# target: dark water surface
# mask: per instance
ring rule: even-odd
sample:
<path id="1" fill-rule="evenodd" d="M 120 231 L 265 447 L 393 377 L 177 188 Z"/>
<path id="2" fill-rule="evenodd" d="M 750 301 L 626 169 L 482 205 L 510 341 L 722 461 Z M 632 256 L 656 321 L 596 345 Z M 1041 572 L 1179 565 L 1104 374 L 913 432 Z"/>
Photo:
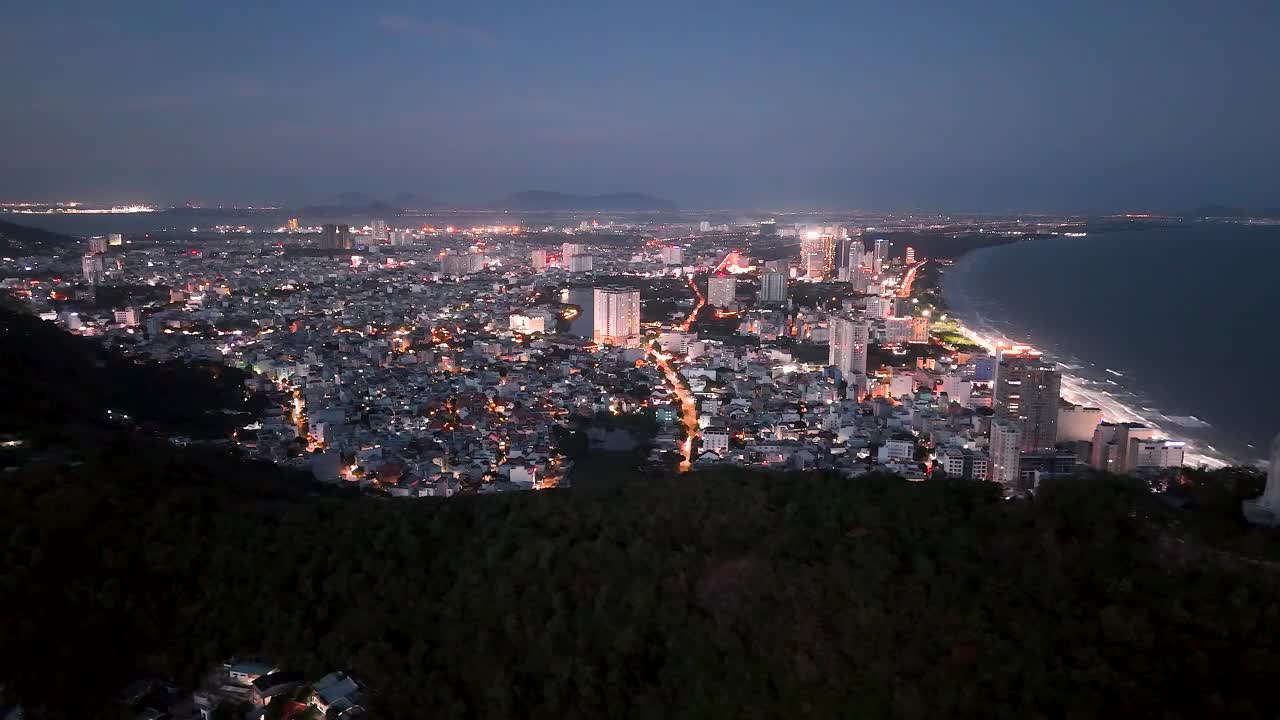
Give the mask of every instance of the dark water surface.
<path id="1" fill-rule="evenodd" d="M 1280 387 L 1273 372 L 1280 357 L 1280 227 L 1198 224 L 1180 228 L 1097 234 L 1085 237 L 1038 240 L 973 251 L 945 273 L 943 287 L 952 310 L 976 330 L 1029 342 L 1054 355 L 1088 389 L 1150 414 L 1163 429 L 1243 463 L 1261 459 L 1280 426 Z"/>

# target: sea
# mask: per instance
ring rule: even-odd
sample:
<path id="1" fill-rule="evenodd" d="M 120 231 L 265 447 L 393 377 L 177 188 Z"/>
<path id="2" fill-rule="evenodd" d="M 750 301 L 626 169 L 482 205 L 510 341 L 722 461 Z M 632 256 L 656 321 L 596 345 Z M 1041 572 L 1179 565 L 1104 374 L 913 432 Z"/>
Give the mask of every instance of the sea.
<path id="1" fill-rule="evenodd" d="M 1055 360 L 1064 374 L 1063 393 L 1069 400 L 1102 407 L 1109 419 L 1144 422 L 1159 427 L 1167 437 L 1188 441 L 1188 458 L 1215 464 L 1253 464 L 1265 461 L 1271 440 L 1280 430 L 1280 383 L 1270 376 L 1280 355 L 1280 324 L 1272 313 L 1280 311 L 1280 227 L 1206 222 L 1173 227 L 1032 240 L 971 251 L 943 273 L 943 291 L 950 311 L 980 337 L 1029 343 Z"/>

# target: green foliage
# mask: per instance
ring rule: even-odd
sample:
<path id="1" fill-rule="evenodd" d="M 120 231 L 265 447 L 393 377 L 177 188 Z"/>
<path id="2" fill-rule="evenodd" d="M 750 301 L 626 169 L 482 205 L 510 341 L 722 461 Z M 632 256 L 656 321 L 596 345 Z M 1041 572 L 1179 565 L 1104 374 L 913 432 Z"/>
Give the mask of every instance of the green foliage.
<path id="1" fill-rule="evenodd" d="M 7 479 L 0 578 L 6 621 L 0 628 L 0 675 L 22 698 L 57 709 L 100 698 L 146 669 L 188 681 L 231 654 L 258 654 L 314 674 L 342 666 L 371 684 L 388 716 L 411 717 L 424 707 L 444 717 L 765 716 L 1092 716 L 1112 712 L 1179 717 L 1258 714 L 1268 707 L 1268 682 L 1280 669 L 1280 608 L 1275 580 L 1204 565 L 1171 567 L 1148 535 L 1138 488 L 1108 478 L 1049 484 L 1036 502 L 1004 502 L 989 484 L 955 481 L 914 483 L 875 475 L 853 481 L 819 475 L 776 475 L 721 469 L 626 484 L 603 496 L 556 492 L 414 501 L 319 497 L 157 448 L 126 463 L 103 457 L 77 467 L 25 468 Z"/>
<path id="2" fill-rule="evenodd" d="M 1271 686 L 1280 671 L 1280 589 L 1276 565 L 1195 545 L 1201 516 L 1218 519 L 1217 538 L 1244 534 L 1230 503 L 1257 491 L 1257 475 L 1188 475 L 1189 512 L 1176 513 L 1138 482 L 1102 476 L 1046 483 L 1034 501 L 1004 501 L 992 484 L 942 479 L 916 483 L 878 474 L 851 480 L 816 474 L 779 475 L 728 468 L 659 477 L 624 476 L 626 464 L 581 446 L 581 431 L 558 438 L 562 448 L 576 450 L 575 490 L 417 500 L 337 496 L 267 464 L 246 463 L 205 449 L 180 449 L 98 418 L 108 401 L 150 423 L 180 421 L 132 395 L 153 386 L 178 407 L 221 395 L 206 369 L 163 370 L 102 354 L 86 340 L 62 347 L 39 326 L 7 318 L 0 328 L 10 403 L 0 418 L 28 438 L 36 424 L 46 428 L 44 449 L 23 453 L 20 466 L 0 477 L 0 687 L 11 697 L 54 717 L 100 717 L 119 688 L 150 671 L 191 685 L 226 657 L 258 655 L 315 677 L 341 667 L 373 686 L 376 706 L 388 717 L 1012 717 L 1264 717 L 1273 715 Z M 98 364 L 132 384 L 128 394 L 93 387 Z M 74 353 L 40 360 L 14 342 Z"/>
<path id="3" fill-rule="evenodd" d="M 52 324 L 25 313 L 0 306 L 0 381 L 8 391 L 0 408 L 0 432 L 21 432 L 25 437 L 45 442 L 64 442 L 76 439 L 68 423 L 102 422 L 107 410 L 128 416 L 130 423 L 196 436 L 228 437 L 232 429 L 255 418 L 265 406 L 263 397 L 246 394 L 244 382 L 249 375 L 240 370 L 210 363 L 143 363 L 106 350 L 97 341 L 64 333 Z"/>

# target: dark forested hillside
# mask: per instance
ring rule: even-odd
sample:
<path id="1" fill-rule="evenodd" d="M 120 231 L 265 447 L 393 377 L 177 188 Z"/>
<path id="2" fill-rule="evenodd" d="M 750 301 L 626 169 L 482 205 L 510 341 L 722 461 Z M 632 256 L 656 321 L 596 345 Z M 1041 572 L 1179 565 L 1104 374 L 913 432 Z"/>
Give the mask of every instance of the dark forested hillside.
<path id="1" fill-rule="evenodd" d="M 190 364 L 179 361 L 145 364 L 104 348 L 99 341 L 62 332 L 57 326 L 14 308 L 0 305 L 0 385 L 6 402 L 0 404 L 0 433 L 21 432 L 28 440 L 51 441 L 73 437 L 78 425 L 101 423 L 111 417 L 170 432 L 225 437 L 237 426 L 250 421 L 262 411 L 264 399 L 246 392 L 244 371 L 215 364 Z"/>
<path id="2" fill-rule="evenodd" d="M 53 254 L 75 250 L 79 241 L 75 238 L 59 233 L 4 221 L 0 221 L 0 251 L 21 254 Z"/>
<path id="3" fill-rule="evenodd" d="M 208 449 L 178 449 L 130 426 L 94 418 L 111 402 L 156 423 L 175 422 L 138 397 L 151 386 L 181 408 L 240 396 L 204 368 L 157 368 L 116 357 L 32 319 L 14 316 L 0 330 L 7 437 L 40 436 L 39 444 L 0 475 L 0 702 L 22 701 L 38 717 L 104 717 L 118 689 L 148 671 L 191 684 L 209 667 L 233 655 L 263 657 L 314 676 L 341 667 L 367 682 L 383 717 L 1017 717 L 1271 717 L 1273 679 L 1280 675 L 1280 589 L 1274 565 L 1204 548 L 1189 527 L 1199 514 L 1213 514 L 1212 537 L 1225 546 L 1238 535 L 1238 495 L 1258 492 L 1253 474 L 1197 475 L 1180 497 L 1200 509 L 1173 511 L 1143 486 L 1120 478 L 1082 478 L 1046 486 L 1034 502 L 1006 502 L 986 483 L 764 474 L 729 469 L 649 480 L 599 492 L 556 491 L 416 500 L 336 496 L 269 465 L 246 463 Z"/>
<path id="4" fill-rule="evenodd" d="M 810 717 L 1098 716 L 1110 712 L 1166 717 L 1265 716 L 1269 684 L 1280 670 L 1280 607 L 1273 577 L 1189 562 L 1161 550 L 1145 491 L 1110 480 L 1057 485 L 1034 503 L 1004 503 L 983 484 L 721 473 L 676 477 L 590 499 L 562 491 L 433 501 L 310 497 L 176 453 L 105 451 L 76 467 L 27 467 L 6 477 L 1 516 L 0 596 L 7 621 L 0 625 L 0 675 L 24 700 L 73 713 L 147 668 L 190 682 L 208 665 L 236 653 L 257 653 L 310 672 L 347 667 L 377 690 L 377 705 L 390 717 L 711 717 L 796 715 Z"/>

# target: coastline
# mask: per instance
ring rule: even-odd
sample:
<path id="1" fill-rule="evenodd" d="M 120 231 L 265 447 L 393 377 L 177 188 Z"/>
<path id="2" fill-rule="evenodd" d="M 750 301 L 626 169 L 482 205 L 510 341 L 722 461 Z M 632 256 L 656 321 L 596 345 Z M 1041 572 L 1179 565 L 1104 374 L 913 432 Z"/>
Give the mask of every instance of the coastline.
<path id="1" fill-rule="evenodd" d="M 1211 443 L 1178 430 L 1184 425 L 1156 407 L 1136 407 L 1132 402 L 1115 397 L 1121 393 L 1136 398 L 1141 388 L 1126 387 L 1115 381 L 1094 379 L 1081 372 L 1083 365 L 1064 361 L 1059 354 L 1036 345 L 1059 369 L 1062 379 L 1061 396 L 1067 401 L 1083 406 L 1100 408 L 1106 422 L 1139 422 L 1156 429 L 1163 437 L 1188 444 L 1183 463 L 1189 466 L 1203 466 L 1211 469 L 1234 465 L 1250 464 L 1214 448 Z M 985 253 L 1017 244 L 1036 241 L 1045 238 L 1029 238 L 1018 242 L 969 250 L 959 256 L 939 274 L 938 289 L 947 306 L 946 311 L 955 321 L 960 334 L 993 354 L 998 344 L 1026 343 L 1027 339 L 1014 339 L 994 327 L 990 320 L 968 307 L 969 297 L 957 298 L 956 277 L 965 272 Z M 1199 420 L 1190 416 L 1178 419 L 1184 423 Z M 1114 391 L 1101 387 L 1097 385 L 1110 385 Z"/>

